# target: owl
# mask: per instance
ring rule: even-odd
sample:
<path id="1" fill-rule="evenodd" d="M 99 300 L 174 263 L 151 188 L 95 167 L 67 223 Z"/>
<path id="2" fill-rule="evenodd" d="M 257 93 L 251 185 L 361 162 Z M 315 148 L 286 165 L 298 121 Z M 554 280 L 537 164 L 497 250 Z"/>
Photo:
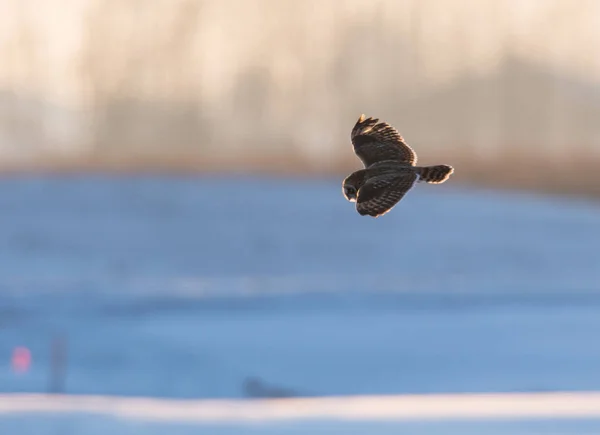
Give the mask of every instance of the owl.
<path id="1" fill-rule="evenodd" d="M 373 118 L 361 115 L 351 132 L 351 140 L 355 153 L 364 165 L 364 169 L 357 170 L 344 179 L 342 184 L 344 197 L 349 201 L 356 202 L 356 209 L 359 214 L 364 216 L 379 217 L 390 211 L 404 196 L 413 186 L 415 182 L 423 181 L 433 184 L 439 184 L 445 182 L 455 170 L 449 165 L 421 166 L 416 166 L 417 156 L 413 149 L 407 145 L 402 137 L 395 128 L 386 123 Z"/>

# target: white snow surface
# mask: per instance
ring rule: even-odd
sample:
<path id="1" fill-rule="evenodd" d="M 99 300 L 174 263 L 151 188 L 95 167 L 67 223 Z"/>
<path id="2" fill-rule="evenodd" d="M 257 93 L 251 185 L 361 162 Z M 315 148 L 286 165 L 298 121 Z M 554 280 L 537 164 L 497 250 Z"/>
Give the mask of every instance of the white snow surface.
<path id="1" fill-rule="evenodd" d="M 0 184 L 0 393 L 44 394 L 50 386 L 50 342 L 58 336 L 67 341 L 67 374 L 64 385 L 66 394 L 122 398 L 232 400 L 246 397 L 248 378 L 257 378 L 271 390 L 284 390 L 296 396 L 326 398 L 416 394 L 423 395 L 489 393 L 600 391 L 600 347 L 597 338 L 600 320 L 600 206 L 585 201 L 457 189 L 449 186 L 416 186 L 393 211 L 378 219 L 361 218 L 342 196 L 340 181 L 302 181 L 237 178 L 101 177 L 5 178 Z M 8 413 L 0 416 L 0 433 L 46 434 L 145 433 L 270 433 L 402 433 L 461 434 L 600 433 L 598 418 L 591 415 L 559 419 L 549 415 L 532 418 L 477 421 L 344 421 L 330 416 L 318 420 L 222 423 L 133 419 L 81 410 L 76 412 Z M 29 372 L 16 375 L 10 368 L 10 354 L 17 345 L 29 348 L 33 361 Z"/>

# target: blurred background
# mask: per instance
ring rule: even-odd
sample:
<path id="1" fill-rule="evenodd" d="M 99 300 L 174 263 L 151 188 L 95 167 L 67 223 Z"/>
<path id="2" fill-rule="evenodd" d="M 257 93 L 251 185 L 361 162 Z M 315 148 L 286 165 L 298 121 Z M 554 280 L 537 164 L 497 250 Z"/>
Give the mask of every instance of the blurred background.
<path id="1" fill-rule="evenodd" d="M 153 0 L 6 0 L 0 3 L 0 286 L 0 392 L 153 397 L 167 399 L 252 399 L 269 397 L 581 391 L 600 390 L 600 250 L 600 2 L 593 0 Z M 360 216 L 341 194 L 341 179 L 361 166 L 350 145 L 350 131 L 361 113 L 392 123 L 416 150 L 421 164 L 451 164 L 455 175 L 444 185 L 417 185 L 391 213 L 377 219 Z M 4 415 L 0 428 L 32 428 L 30 433 L 101 433 L 116 422 Z M 551 425 L 556 433 L 599 433 L 600 415 L 597 420 L 576 426 Z M 501 426 L 496 433 L 542 433 L 543 427 Z M 411 433 L 451 433 L 446 425 L 411 427 Z M 125 433 L 162 433 L 164 426 L 126 426 Z M 400 427 L 377 426 L 360 433 L 397 433 Z M 341 427 L 332 422 L 310 433 Z M 286 425 L 276 433 L 301 433 Z"/>

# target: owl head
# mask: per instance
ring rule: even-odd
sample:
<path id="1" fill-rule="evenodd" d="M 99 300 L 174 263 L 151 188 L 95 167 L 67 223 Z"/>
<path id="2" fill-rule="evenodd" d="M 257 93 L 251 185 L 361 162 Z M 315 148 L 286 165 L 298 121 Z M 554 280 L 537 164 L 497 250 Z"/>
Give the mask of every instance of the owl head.
<path id="1" fill-rule="evenodd" d="M 355 202 L 357 198 L 358 190 L 361 188 L 365 181 L 365 170 L 360 170 L 353 173 L 346 178 L 343 182 L 343 193 L 346 199 L 351 202 Z"/>

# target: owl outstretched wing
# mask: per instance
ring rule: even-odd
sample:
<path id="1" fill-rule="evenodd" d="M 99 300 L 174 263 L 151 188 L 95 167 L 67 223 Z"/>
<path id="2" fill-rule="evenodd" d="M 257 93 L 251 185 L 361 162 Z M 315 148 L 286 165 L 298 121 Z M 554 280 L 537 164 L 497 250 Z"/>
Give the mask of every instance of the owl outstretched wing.
<path id="1" fill-rule="evenodd" d="M 417 161 L 417 156 L 413 149 L 405 143 L 403 138 L 395 128 L 390 125 L 375 118 L 366 118 L 362 114 L 351 131 L 351 141 L 353 145 L 355 154 L 357 155 L 366 167 L 378 162 L 388 160 L 392 160 L 415 165 Z"/>
<path id="2" fill-rule="evenodd" d="M 400 175 L 388 174 L 377 176 L 372 178 L 363 185 L 359 190 L 356 205 L 357 212 L 361 215 L 369 215 L 374 217 L 378 217 L 390 211 L 404 196 L 412 187 L 417 177 L 416 173 L 411 172 L 407 172 Z"/>

